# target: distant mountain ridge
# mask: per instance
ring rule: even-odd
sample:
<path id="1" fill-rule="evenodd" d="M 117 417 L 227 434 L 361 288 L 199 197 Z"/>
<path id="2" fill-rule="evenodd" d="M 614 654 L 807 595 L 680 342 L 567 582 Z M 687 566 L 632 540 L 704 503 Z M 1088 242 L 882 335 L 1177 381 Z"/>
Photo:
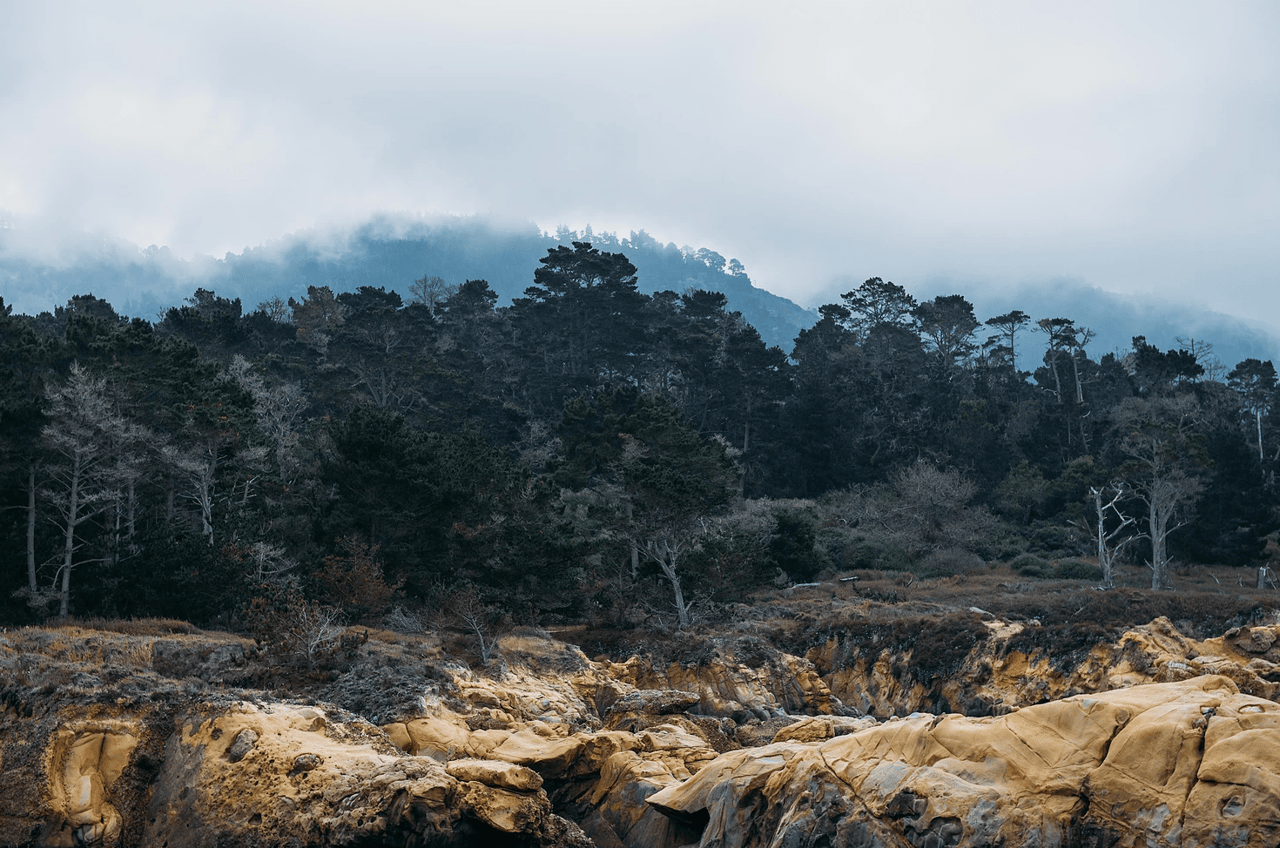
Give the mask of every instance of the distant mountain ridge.
<path id="1" fill-rule="evenodd" d="M 741 265 L 710 250 L 664 245 L 642 230 L 622 239 L 612 233 L 559 229 L 555 235 L 545 234 L 533 224 L 506 225 L 481 217 L 420 218 L 381 216 L 348 230 L 325 233 L 317 230 L 299 232 L 219 259 L 205 256 L 183 261 L 165 248 L 140 248 L 124 240 L 88 237 L 41 253 L 25 248 L 20 229 L 0 229 L 0 294 L 20 312 L 44 311 L 77 294 L 93 293 L 114 303 L 124 314 L 152 318 L 202 287 L 228 298 L 240 298 L 247 312 L 264 300 L 304 296 L 308 286 L 328 286 L 336 292 L 364 286 L 384 287 L 407 296 L 412 281 L 431 274 L 457 285 L 468 279 L 485 279 L 506 303 L 532 285 L 539 258 L 556 245 L 585 240 L 604 252 L 622 252 L 636 265 L 639 288 L 646 293 L 703 289 L 725 293 L 729 309 L 740 311 L 768 343 L 790 351 L 797 332 L 812 325 L 817 316 L 789 300 L 754 286 Z"/>
<path id="2" fill-rule="evenodd" d="M 1066 318 L 1096 334 L 1086 349 L 1095 361 L 1108 353 L 1131 351 L 1133 336 L 1144 335 L 1148 342 L 1164 350 L 1179 347 L 1179 339 L 1212 345 L 1212 354 L 1228 370 L 1247 358 L 1280 360 L 1280 339 L 1271 332 L 1236 317 L 1193 304 L 1167 300 L 1157 294 L 1127 295 L 1092 286 L 1079 280 L 1055 278 L 999 289 L 981 282 L 932 278 L 920 284 L 901 283 L 921 301 L 944 295 L 961 294 L 973 304 L 979 322 L 1018 309 L 1030 315 L 1032 323 L 1019 343 L 1018 367 L 1030 371 L 1039 365 L 1045 349 L 1042 338 L 1034 330 L 1034 322 L 1044 318 Z M 847 276 L 832 282 L 826 302 L 840 302 L 837 293 L 855 288 L 863 281 Z M 985 340 L 988 328 L 980 327 L 976 335 L 980 341 Z"/>

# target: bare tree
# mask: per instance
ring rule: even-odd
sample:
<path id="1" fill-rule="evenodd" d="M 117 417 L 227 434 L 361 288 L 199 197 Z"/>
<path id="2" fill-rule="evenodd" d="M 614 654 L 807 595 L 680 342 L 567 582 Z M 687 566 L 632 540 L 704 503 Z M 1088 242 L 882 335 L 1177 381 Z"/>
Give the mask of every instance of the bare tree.
<path id="1" fill-rule="evenodd" d="M 55 459 L 47 467 L 51 483 L 47 495 L 55 510 L 62 538 L 60 564 L 54 578 L 59 604 L 59 614 L 64 617 L 68 614 L 71 576 L 81 544 L 79 540 L 80 528 L 108 508 L 116 496 L 113 488 L 114 478 L 109 472 L 112 436 L 124 429 L 125 424 L 111 401 L 105 381 L 94 377 L 77 363 L 73 363 L 66 385 L 47 389 L 49 422 L 42 431 L 45 443 Z"/>
<path id="2" fill-rule="evenodd" d="M 1147 399 L 1130 398 L 1122 403 L 1117 413 L 1117 448 L 1127 459 L 1122 468 L 1136 496 L 1147 508 L 1147 534 L 1152 550 L 1150 563 L 1153 589 L 1172 589 L 1169 573 L 1168 537 L 1171 533 L 1189 522 L 1188 513 L 1203 488 L 1199 473 L 1204 464 L 1202 440 L 1196 430 L 1198 408 L 1190 396 L 1166 396 Z"/>
<path id="3" fill-rule="evenodd" d="M 289 304 L 277 295 L 258 304 L 257 309 L 273 321 L 277 323 L 287 323 L 291 316 L 291 310 Z"/>
<path id="4" fill-rule="evenodd" d="M 243 356 L 236 354 L 228 369 L 228 374 L 251 393 L 254 399 L 254 408 L 259 428 L 271 443 L 278 473 L 283 480 L 290 483 L 297 468 L 294 451 L 298 443 L 301 417 L 309 405 L 309 401 L 298 382 L 269 385 L 263 377 L 253 370 L 252 366 Z"/>
<path id="5" fill-rule="evenodd" d="M 1102 589 L 1114 589 L 1114 565 L 1123 547 L 1144 535 L 1125 531 L 1136 524 L 1136 518 L 1124 515 L 1120 508 L 1120 503 L 1130 493 L 1123 481 L 1104 486 L 1090 486 L 1089 495 L 1095 511 L 1094 525 L 1091 527 L 1087 517 L 1073 523 L 1095 536 L 1098 560 L 1102 573 Z M 1109 516 L 1114 525 L 1111 530 L 1106 530 Z"/>
<path id="6" fill-rule="evenodd" d="M 477 637 L 482 662 L 487 664 L 496 652 L 496 640 L 491 632 L 496 618 L 495 610 L 485 602 L 476 588 L 468 584 L 452 594 L 449 599 L 447 609 L 449 614 L 466 630 Z"/>
<path id="7" fill-rule="evenodd" d="M 886 487 L 856 495 L 848 501 L 846 518 L 871 532 L 884 542 L 916 556 L 947 549 L 972 550 L 988 543 L 996 528 L 996 520 L 985 508 L 970 506 L 978 488 L 955 470 L 940 469 L 928 462 L 921 461 L 898 472 Z"/>
<path id="8" fill-rule="evenodd" d="M 187 484 L 179 495 L 196 506 L 201 522 L 201 531 L 206 537 L 210 546 L 214 546 L 214 491 L 219 468 L 220 452 L 220 440 L 217 433 L 210 433 L 185 450 L 170 444 L 163 446 L 162 452 L 168 464 Z"/>
<path id="9" fill-rule="evenodd" d="M 645 537 L 641 545 L 633 547 L 633 551 L 642 551 L 645 557 L 657 564 L 661 572 L 669 583 L 673 592 L 678 624 L 681 630 L 689 627 L 692 622 L 690 611 L 694 602 L 685 600 L 679 572 L 679 562 L 681 555 L 690 548 L 689 540 L 669 530 Z"/>
<path id="10" fill-rule="evenodd" d="M 448 284 L 442 277 L 426 275 L 411 284 L 409 289 L 411 302 L 426 305 L 434 311 L 437 306 L 447 301 L 450 297 L 458 292 L 459 286 Z"/>

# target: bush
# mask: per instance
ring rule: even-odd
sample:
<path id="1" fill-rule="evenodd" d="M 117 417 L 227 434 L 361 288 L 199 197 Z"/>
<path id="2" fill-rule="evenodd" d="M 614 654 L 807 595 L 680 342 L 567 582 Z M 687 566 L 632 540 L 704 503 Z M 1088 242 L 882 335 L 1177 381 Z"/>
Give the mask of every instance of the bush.
<path id="1" fill-rule="evenodd" d="M 1054 569 L 1053 576 L 1060 579 L 1101 580 L 1102 576 L 1101 568 L 1084 560 L 1073 558 L 1060 561 Z"/>
<path id="2" fill-rule="evenodd" d="M 932 552 L 919 561 L 912 570 L 923 577 L 947 577 L 956 575 L 980 568 L 985 564 L 981 557 L 971 552 L 958 549 L 946 549 Z"/>
<path id="3" fill-rule="evenodd" d="M 1052 569 L 1052 563 L 1032 553 L 1025 553 L 1013 559 L 1010 563 L 1010 567 L 1019 574 L 1030 577 L 1038 578 L 1047 576 Z"/>
<path id="4" fill-rule="evenodd" d="M 311 671 L 333 671 L 345 668 L 354 657 L 361 641 L 359 637 L 347 634 L 339 610 L 318 604 L 306 598 L 296 577 L 286 577 L 262 581 L 244 613 L 245 625 L 273 669 L 305 669 Z"/>
<path id="5" fill-rule="evenodd" d="M 403 585 L 403 578 L 392 582 L 386 580 L 381 564 L 377 560 L 379 546 L 366 544 L 354 535 L 337 540 L 345 555 L 332 555 L 324 557 L 324 566 L 316 576 L 320 600 L 343 611 L 345 615 L 355 620 L 374 622 L 389 612 L 393 598 Z"/>
<path id="6" fill-rule="evenodd" d="M 1069 528 L 1054 524 L 1042 523 L 1036 526 L 1030 536 L 1030 549 L 1050 554 L 1078 552 L 1078 545 L 1073 533 Z"/>
<path id="7" fill-rule="evenodd" d="M 798 582 L 806 582 L 825 565 L 824 558 L 816 548 L 816 536 L 812 520 L 799 513 L 784 511 L 776 514 L 774 533 L 769 545 L 769 554 L 771 562 Z"/>

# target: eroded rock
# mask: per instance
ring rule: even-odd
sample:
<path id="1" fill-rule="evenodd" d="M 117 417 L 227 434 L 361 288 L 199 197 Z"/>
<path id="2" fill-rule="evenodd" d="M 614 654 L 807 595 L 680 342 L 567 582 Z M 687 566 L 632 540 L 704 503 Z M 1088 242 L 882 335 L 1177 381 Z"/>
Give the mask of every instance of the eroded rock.
<path id="1" fill-rule="evenodd" d="M 1106 833 L 1105 845 L 1251 846 L 1276 844 L 1280 822 L 1272 813 L 1280 804 L 1280 761 L 1267 755 L 1280 754 L 1280 705 L 1240 693 L 1232 681 L 1222 677 L 1200 677 L 1182 682 L 1141 686 L 1025 708 L 1003 717 L 926 716 L 888 722 L 818 744 L 783 743 L 724 754 L 687 781 L 652 794 L 647 803 L 681 821 L 706 820 L 698 845 L 757 846 L 818 843 L 902 846 L 1064 845 L 1083 832 Z"/>

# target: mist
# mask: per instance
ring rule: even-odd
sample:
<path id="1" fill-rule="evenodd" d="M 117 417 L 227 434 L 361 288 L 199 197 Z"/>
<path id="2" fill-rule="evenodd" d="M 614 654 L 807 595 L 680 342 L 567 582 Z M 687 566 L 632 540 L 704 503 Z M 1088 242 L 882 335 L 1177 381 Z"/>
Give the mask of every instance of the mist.
<path id="1" fill-rule="evenodd" d="M 1278 327 L 1280 140 L 1280 13 L 1270 4 L 1086 3 L 1060 9 L 1019 4 L 800 4 L 785 12 L 765 4 L 641 3 L 316 4 L 242 3 L 179 7 L 151 2 L 103 4 L 7 4 L 0 18 L 0 210 L 37 225 L 44 254 L 156 245 L 192 267 L 302 230 L 342 232 L 379 213 L 497 215 L 550 230 L 561 223 L 624 232 L 641 227 L 682 244 L 706 245 L 747 265 L 755 284 L 809 307 L 836 299 L 841 278 L 885 277 L 914 290 L 937 278 L 980 279 L 1001 293 L 1064 277 L 1116 294 L 1154 297 Z"/>

